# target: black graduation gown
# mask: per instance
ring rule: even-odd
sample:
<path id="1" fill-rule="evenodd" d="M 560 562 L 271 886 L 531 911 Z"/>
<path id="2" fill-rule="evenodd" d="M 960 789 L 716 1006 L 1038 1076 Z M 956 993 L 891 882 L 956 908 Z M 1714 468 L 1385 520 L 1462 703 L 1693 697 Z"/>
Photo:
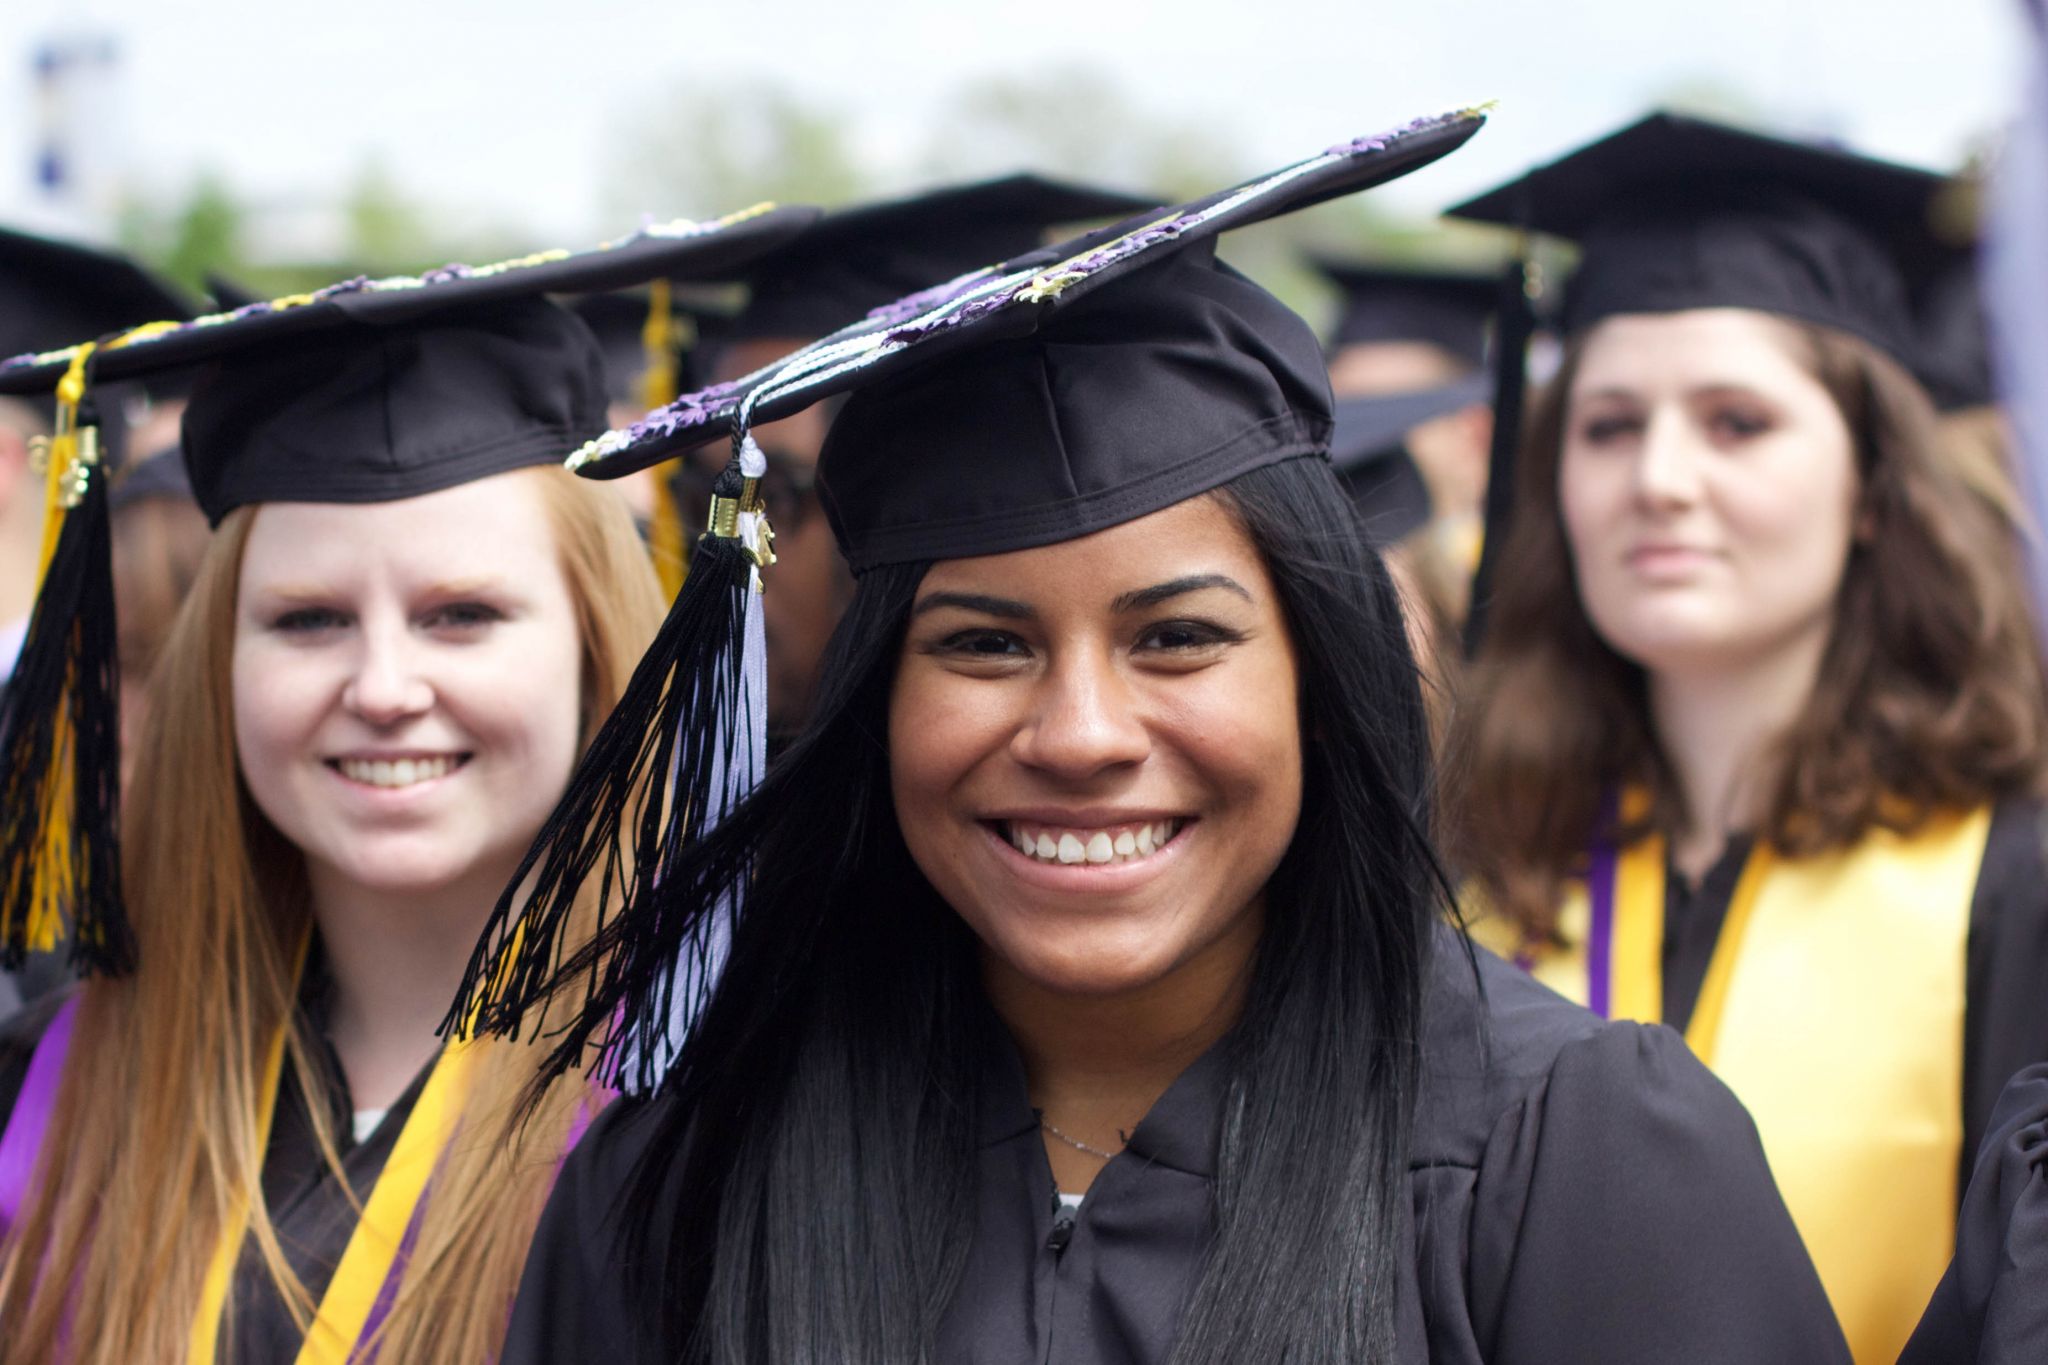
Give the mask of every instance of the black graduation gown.
<path id="1" fill-rule="evenodd" d="M 1956 1254 L 1900 1359 L 1900 1365 L 2035 1365 L 2048 1360 L 2048 1065 L 2036 1065 L 2015 1076 L 2000 1096 L 1959 1215 Z"/>
<path id="2" fill-rule="evenodd" d="M 293 1269 L 317 1302 L 339 1262 L 357 1221 L 355 1210 L 321 1157 L 314 1137 L 308 1092 L 288 1068 L 275 1113 L 262 1176 L 265 1199 L 281 1245 Z M 226 1365 L 289 1365 L 304 1339 L 251 1240 L 238 1265 L 219 1359 Z M 351 1102 L 339 1064 L 331 1057 L 313 1092 L 327 1108 L 345 1174 L 358 1202 L 367 1199 L 430 1072 L 430 1061 L 361 1144 L 351 1134 Z M 59 999 L 40 1001 L 0 1027 L 0 1128 L 11 1114 L 36 1043 L 55 1012 Z M 307 1002 L 316 1037 L 319 1013 L 313 992 Z"/>
<path id="3" fill-rule="evenodd" d="M 1660 1360 L 1759 1365 L 1848 1361 L 1844 1340 L 1772 1180 L 1747 1113 L 1666 1028 L 1602 1022 L 1482 951 L 1483 999 L 1461 954 L 1448 941 L 1433 970 L 1425 1028 L 1425 1070 L 1410 1165 L 1410 1249 L 1397 1290 L 1398 1359 L 1406 1365 L 1620 1365 Z M 1100 1174 L 1070 1225 L 1057 1229 L 1052 1179 L 1015 1051 L 1004 1047 L 987 1069 L 975 1234 L 964 1279 L 941 1325 L 934 1359 L 971 1365 L 1152 1365 L 1168 1358 L 1208 1235 L 1221 1064 L 1213 1052 L 1180 1076 Z M 503 1365 L 634 1360 L 617 1263 L 618 1197 L 657 1126 L 659 1101 L 614 1104 L 571 1156 L 538 1229 L 514 1312 Z"/>
<path id="4" fill-rule="evenodd" d="M 2002 1085 L 2019 1069 L 2048 1056 L 2048 901 L 2048 813 L 2036 800 L 2014 799 L 1996 805 L 1971 904 L 1967 943 L 1963 1086 L 1963 1139 L 1957 1189 L 1966 1182 Z M 1735 839 L 1695 887 L 1675 875 L 1666 875 L 1665 935 L 1662 953 L 1664 1022 L 1682 1031 L 1689 1021 L 1752 841 Z"/>

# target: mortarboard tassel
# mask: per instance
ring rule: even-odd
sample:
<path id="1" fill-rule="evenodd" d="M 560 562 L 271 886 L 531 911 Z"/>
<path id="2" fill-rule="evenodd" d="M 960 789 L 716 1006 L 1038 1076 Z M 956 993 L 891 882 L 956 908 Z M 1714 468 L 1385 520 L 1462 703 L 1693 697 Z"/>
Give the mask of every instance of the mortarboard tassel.
<path id="1" fill-rule="evenodd" d="M 641 334 L 645 361 L 642 378 L 640 404 L 648 412 L 673 403 L 679 391 L 679 346 L 671 283 L 666 279 L 655 279 L 650 286 L 649 312 Z M 681 517 L 672 479 L 663 474 L 655 480 L 648 546 L 665 598 L 673 602 L 681 587 L 686 569 Z"/>
<path id="2" fill-rule="evenodd" d="M 41 449 L 48 481 L 43 558 L 37 601 L 17 664 L 0 705 L 0 963 L 17 967 L 29 952 L 53 950 L 70 920 L 70 963 L 82 972 L 124 973 L 134 966 L 135 946 L 122 901 L 118 849 L 119 795 L 118 677 L 107 499 L 88 380 L 95 345 L 78 347 L 58 389 L 56 433 Z"/>
<path id="3" fill-rule="evenodd" d="M 1521 436 L 1528 345 L 1536 327 L 1530 285 L 1533 278 L 1525 233 L 1511 254 L 1501 282 L 1495 341 L 1495 414 L 1490 446 L 1480 559 L 1473 577 L 1463 643 L 1467 659 L 1476 657 L 1484 637 L 1496 569 L 1513 512 L 1517 458 Z"/>
<path id="4" fill-rule="evenodd" d="M 628 999 L 630 1008 L 598 1018 L 579 1017 L 542 1068 L 547 1079 L 587 1064 L 579 1039 L 598 1038 L 597 1078 L 630 1093 L 653 1091 L 714 980 L 726 939 L 721 926 L 675 908 L 677 887 L 663 885 L 677 853 L 714 825 L 757 782 L 765 762 L 765 671 L 759 613 L 760 569 L 773 561 L 772 539 L 757 492 L 765 461 L 742 423 L 736 424 L 735 455 L 714 485 L 710 521 L 663 625 L 488 921 L 444 1028 L 518 1036 L 527 1004 L 543 997 L 558 973 L 589 976 L 589 1001 Z M 593 874 L 599 878 L 601 926 L 595 939 L 565 956 L 578 892 Z M 545 1009 L 531 1027 L 545 1031 Z"/>

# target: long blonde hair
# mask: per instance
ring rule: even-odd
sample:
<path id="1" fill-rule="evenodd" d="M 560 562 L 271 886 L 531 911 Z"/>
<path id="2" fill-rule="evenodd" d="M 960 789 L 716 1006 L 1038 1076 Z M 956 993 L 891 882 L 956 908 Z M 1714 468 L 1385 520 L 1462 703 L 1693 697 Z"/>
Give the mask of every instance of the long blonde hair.
<path id="1" fill-rule="evenodd" d="M 254 511 L 244 508 L 223 520 L 161 659 L 124 821 L 123 876 L 143 967 L 127 979 L 90 981 L 82 989 L 69 1056 L 33 1190 L 0 1255 L 0 1365 L 115 1365 L 183 1359 L 212 1249 L 239 1196 L 250 1194 L 250 1238 L 295 1316 L 310 1322 L 315 1303 L 289 1266 L 261 1197 L 263 1067 L 269 1038 L 296 1014 L 296 951 L 311 927 L 301 858 L 256 808 L 238 776 L 229 683 L 237 582 Z M 475 1363 L 497 1353 L 527 1246 L 569 1129 L 596 1094 L 587 1085 L 565 1080 L 520 1116 L 538 1053 L 521 1045 L 483 1042 L 461 1126 L 437 1174 L 404 1285 L 382 1332 L 383 1359 Z M 618 495 L 555 469 L 536 471 L 583 640 L 584 741 L 611 709 L 661 619 L 663 605 L 649 561 Z M 289 1027 L 286 1061 L 317 1095 L 320 1042 Z M 318 1142 L 338 1174 L 338 1157 L 323 1105 L 311 1106 Z"/>

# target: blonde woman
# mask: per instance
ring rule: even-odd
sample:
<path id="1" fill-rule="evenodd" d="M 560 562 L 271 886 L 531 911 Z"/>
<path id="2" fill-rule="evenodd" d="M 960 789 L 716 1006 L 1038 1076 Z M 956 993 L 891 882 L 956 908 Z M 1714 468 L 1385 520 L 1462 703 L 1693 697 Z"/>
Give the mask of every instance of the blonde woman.
<path id="1" fill-rule="evenodd" d="M 658 624 L 663 607 L 649 562 L 620 499 L 557 468 L 565 453 L 606 426 L 602 358 L 583 323 L 535 294 L 575 268 L 575 258 L 522 288 L 448 293 L 389 322 L 344 316 L 261 346 L 260 311 L 196 339 L 221 357 L 195 389 L 183 440 L 197 499 L 216 528 L 190 597 L 164 647 L 128 790 L 121 865 L 138 969 L 92 979 L 56 1012 L 14 1022 L 15 1063 L 0 1075 L 11 1147 L 34 1110 L 32 1174 L 0 1216 L 0 1362 L 264 1361 L 481 1361 L 496 1352 L 529 1235 L 562 1154 L 604 1095 L 578 1076 L 552 1089 L 523 1124 L 510 1121 L 534 1077 L 533 1053 L 516 1045 L 443 1048 L 437 1030 L 482 925 Z M 646 272 L 678 268 L 698 247 L 675 239 L 642 247 Z"/>

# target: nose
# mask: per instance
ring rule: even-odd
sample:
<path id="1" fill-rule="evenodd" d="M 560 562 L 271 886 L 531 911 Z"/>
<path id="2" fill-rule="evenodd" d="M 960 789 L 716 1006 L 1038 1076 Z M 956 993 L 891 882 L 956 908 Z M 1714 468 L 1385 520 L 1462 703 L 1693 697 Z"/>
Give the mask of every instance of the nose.
<path id="1" fill-rule="evenodd" d="M 361 633 L 358 657 L 344 686 L 342 704 L 373 726 L 387 727 L 428 711 L 434 703 L 434 691 L 421 667 L 416 648 L 402 626 L 374 626 L 366 623 Z"/>
<path id="2" fill-rule="evenodd" d="M 1113 659 L 1093 651 L 1067 653 L 1041 676 L 1026 723 L 1019 728 L 1012 741 L 1011 754 L 1019 763 L 1067 781 L 1085 781 L 1109 771 L 1141 762 L 1150 754 L 1151 736 L 1142 718 L 1141 699 Z"/>
<path id="3" fill-rule="evenodd" d="M 1667 408 L 1654 412 L 1647 423 L 1636 467 L 1635 491 L 1640 501 L 1650 507 L 1665 510 L 1688 506 L 1700 497 L 1702 444 L 1683 413 Z"/>

